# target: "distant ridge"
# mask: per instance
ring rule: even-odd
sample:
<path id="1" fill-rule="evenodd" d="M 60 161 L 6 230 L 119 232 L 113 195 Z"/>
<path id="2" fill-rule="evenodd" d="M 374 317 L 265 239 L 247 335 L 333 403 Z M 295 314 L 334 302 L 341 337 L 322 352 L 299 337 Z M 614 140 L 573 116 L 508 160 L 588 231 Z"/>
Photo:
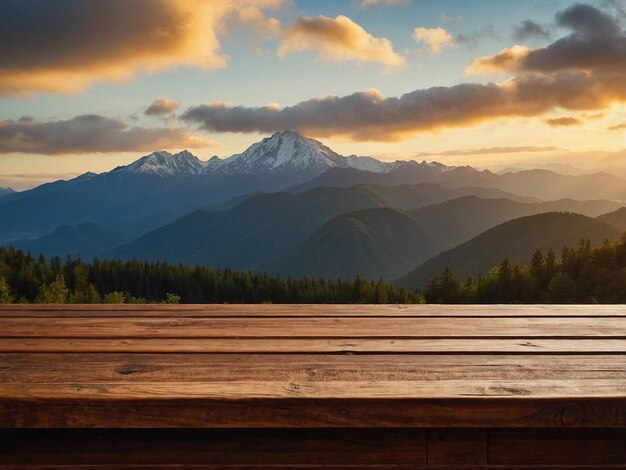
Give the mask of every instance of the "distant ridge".
<path id="1" fill-rule="evenodd" d="M 619 238 L 621 232 L 618 228 L 598 220 L 577 214 L 551 212 L 519 218 L 499 225 L 456 247 L 436 255 L 396 281 L 398 285 L 410 288 L 423 288 L 433 276 L 440 275 L 446 265 L 450 266 L 457 277 L 463 281 L 470 275 L 486 274 L 492 267 L 497 266 L 507 257 L 514 264 L 527 264 L 536 249 L 547 251 L 550 247 L 559 252 L 564 245 L 576 247 L 581 239 L 590 239 L 592 245 L 597 246 L 607 239 L 612 240 Z"/>
<path id="2" fill-rule="evenodd" d="M 418 263 L 441 251 L 442 245 L 425 226 L 405 213 L 390 208 L 376 208 L 339 216 L 328 222 L 306 241 L 284 256 L 260 266 L 258 270 L 288 276 L 301 277 L 306 276 L 332 278 L 353 278 L 357 274 L 366 279 L 373 280 L 396 277 Z"/>

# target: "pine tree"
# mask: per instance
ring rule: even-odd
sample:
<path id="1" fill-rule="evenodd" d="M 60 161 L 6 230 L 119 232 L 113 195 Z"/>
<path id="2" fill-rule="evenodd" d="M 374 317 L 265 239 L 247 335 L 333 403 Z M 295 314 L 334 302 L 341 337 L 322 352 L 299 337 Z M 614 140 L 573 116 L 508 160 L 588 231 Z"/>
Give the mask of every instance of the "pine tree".
<path id="1" fill-rule="evenodd" d="M 61 304 L 66 303 L 68 297 L 69 291 L 65 284 L 65 280 L 63 274 L 59 273 L 53 282 L 48 285 L 44 283 L 39 290 L 36 301 L 39 303 L 57 303 Z"/>
<path id="2" fill-rule="evenodd" d="M 0 304 L 10 304 L 15 300 L 15 296 L 11 292 L 11 290 L 4 276 L 0 277 Z"/>

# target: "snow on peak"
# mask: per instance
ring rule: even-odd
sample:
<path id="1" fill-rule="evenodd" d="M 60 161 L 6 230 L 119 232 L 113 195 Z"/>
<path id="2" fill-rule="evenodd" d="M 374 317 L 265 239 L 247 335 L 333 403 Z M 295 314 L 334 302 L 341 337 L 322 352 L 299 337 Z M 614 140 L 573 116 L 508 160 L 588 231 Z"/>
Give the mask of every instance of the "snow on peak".
<path id="1" fill-rule="evenodd" d="M 378 173 L 385 173 L 415 169 L 432 172 L 444 172 L 454 168 L 436 162 L 428 163 L 424 161 L 420 163 L 413 160 L 407 161 L 384 162 L 372 157 L 352 155 L 345 157 L 335 152 L 317 140 L 305 137 L 294 131 L 286 130 L 278 132 L 254 144 L 243 152 L 224 159 L 214 156 L 210 160 L 203 162 L 186 150 L 173 154 L 166 151 L 158 151 L 145 156 L 126 166 L 116 168 L 110 173 L 117 174 L 133 174 L 156 175 L 161 177 L 212 174 L 264 174 L 290 172 L 304 173 L 312 176 L 316 176 L 332 168 L 347 168 Z"/>
<path id="2" fill-rule="evenodd" d="M 315 171 L 320 172 L 339 166 L 343 167 L 347 166 L 345 159 L 318 141 L 304 137 L 294 131 L 288 131 L 277 132 L 261 141 L 254 144 L 242 153 L 234 155 L 221 161 L 215 172 L 229 174 L 249 174 L 278 172 L 286 170 Z"/>
<path id="3" fill-rule="evenodd" d="M 199 175 L 205 173 L 205 164 L 187 150 L 184 150 L 178 153 L 172 154 L 166 151 L 157 151 L 145 156 L 126 166 L 116 168 L 112 173 L 125 174 L 147 174 L 161 176 L 176 176 Z"/>

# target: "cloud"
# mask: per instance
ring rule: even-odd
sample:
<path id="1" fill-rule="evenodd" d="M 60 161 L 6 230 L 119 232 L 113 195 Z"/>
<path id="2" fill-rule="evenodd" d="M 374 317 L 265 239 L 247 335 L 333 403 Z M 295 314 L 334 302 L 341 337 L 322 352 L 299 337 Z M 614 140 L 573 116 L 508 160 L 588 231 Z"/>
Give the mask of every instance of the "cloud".
<path id="1" fill-rule="evenodd" d="M 550 30 L 546 27 L 539 24 L 531 20 L 526 20 L 515 27 L 512 37 L 514 40 L 521 41 L 534 38 L 545 39 L 550 39 L 551 35 Z"/>
<path id="2" fill-rule="evenodd" d="M 413 35 L 414 41 L 426 43 L 432 54 L 441 54 L 443 47 L 453 47 L 456 43 L 455 38 L 442 28 L 426 28 L 420 27 L 414 29 Z"/>
<path id="3" fill-rule="evenodd" d="M 162 116 L 171 114 L 174 111 L 179 108 L 180 104 L 178 101 L 168 99 L 163 97 L 159 97 L 145 110 L 144 114 L 151 116 Z"/>
<path id="4" fill-rule="evenodd" d="M 616 125 L 609 127 L 609 130 L 612 131 L 626 130 L 626 124 L 618 124 L 620 125 Z"/>
<path id="5" fill-rule="evenodd" d="M 578 4 L 557 14 L 556 23 L 561 27 L 568 28 L 573 32 L 542 49 L 514 46 L 497 55 L 479 59 L 472 64 L 476 71 L 518 71 L 517 75 L 502 82 L 480 83 L 466 83 L 448 87 L 436 87 L 414 91 L 398 97 L 386 97 L 376 90 L 363 91 L 344 96 L 329 96 L 311 99 L 286 107 L 249 107 L 218 103 L 191 107 L 180 118 L 210 131 L 244 133 L 294 129 L 315 137 L 341 136 L 357 141 L 397 141 L 421 132 L 474 125 L 501 118 L 538 117 L 551 113 L 569 111 L 578 117 L 547 119 L 549 125 L 574 125 L 601 113 L 611 105 L 626 102 L 626 61 L 620 58 L 626 54 L 626 39 L 615 19 L 594 7 Z"/>
<path id="6" fill-rule="evenodd" d="M 34 0 L 0 1 L 0 95 L 27 95 L 38 92 L 73 93 L 84 89 L 97 82 L 121 82 L 132 78 L 137 72 L 150 73 L 179 66 L 191 66 L 209 69 L 217 69 L 226 66 L 227 58 L 220 50 L 218 35 L 226 33 L 222 26 L 225 20 L 241 14 L 241 19 L 258 22 L 263 9 L 280 4 L 279 0 Z"/>
<path id="7" fill-rule="evenodd" d="M 577 111 L 601 110 L 613 103 L 626 101 L 626 79 L 620 74 L 598 76 L 581 71 L 544 75 L 531 74 L 513 78 L 501 83 L 469 83 L 448 87 L 437 87 L 414 91 L 398 97 L 384 97 L 378 90 L 370 90 L 341 97 L 333 96 L 311 99 L 285 108 L 232 106 L 224 103 L 216 103 L 189 108 L 182 117 L 185 121 L 198 124 L 206 130 L 221 132 L 270 132 L 286 129 L 294 129 L 316 137 L 345 136 L 356 141 L 395 141 L 420 132 L 453 127 L 468 126 L 494 119 L 508 117 L 530 117 L 561 109 Z"/>
<path id="8" fill-rule="evenodd" d="M 408 4 L 408 0 L 357 0 L 357 6 L 361 9 L 366 9 L 371 6 L 392 6 L 404 4 Z"/>
<path id="9" fill-rule="evenodd" d="M 559 118 L 555 118 L 546 120 L 545 123 L 553 127 L 560 127 L 577 126 L 583 124 L 583 121 L 577 118 L 571 117 L 561 117 Z"/>
<path id="10" fill-rule="evenodd" d="M 200 148 L 217 145 L 216 143 L 185 132 L 178 128 L 148 128 L 136 126 L 131 127 L 118 120 L 96 115 L 81 115 L 70 119 L 40 122 L 38 121 L 24 122 L 9 120 L 0 121 L 0 153 L 23 153 L 52 155 L 99 152 L 148 151 L 158 148 Z"/>
<path id="11" fill-rule="evenodd" d="M 464 45 L 470 47 L 476 47 L 479 41 L 485 38 L 492 38 L 498 40 L 502 39 L 496 29 L 492 24 L 486 27 L 479 30 L 475 30 L 467 33 L 458 34 L 455 39 L 456 44 Z"/>
<path id="12" fill-rule="evenodd" d="M 344 61 L 367 62 L 378 62 L 390 67 L 399 67 L 405 65 L 405 59 L 393 49 L 393 44 L 388 39 L 375 37 L 349 18 L 340 14 L 335 18 L 320 16 L 311 18 L 303 17 L 298 19 L 289 29 L 279 47 L 278 52 L 278 57 L 284 57 L 288 54 L 301 51 L 316 51 L 318 60 L 339 62 Z"/>
<path id="13" fill-rule="evenodd" d="M 626 64 L 626 36 L 617 19 L 593 6 L 582 4 L 577 4 L 556 14 L 555 21 L 559 27 L 569 29 L 571 33 L 543 48 L 532 49 L 521 46 L 503 50 L 498 54 L 477 59 L 468 67 L 468 73 L 521 72 L 536 72 L 549 73 L 567 70 L 622 71 Z"/>

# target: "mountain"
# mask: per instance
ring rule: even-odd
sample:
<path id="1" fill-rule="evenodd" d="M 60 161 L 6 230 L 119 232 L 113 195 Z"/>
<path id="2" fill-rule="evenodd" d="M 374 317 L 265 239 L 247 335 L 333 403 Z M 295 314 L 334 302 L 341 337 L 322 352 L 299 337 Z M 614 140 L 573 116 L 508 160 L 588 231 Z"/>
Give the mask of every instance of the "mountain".
<path id="1" fill-rule="evenodd" d="M 291 131 L 275 132 L 277 133 L 254 144 L 242 153 L 234 155 L 226 159 L 217 161 L 208 167 L 209 172 L 221 174 L 264 174 L 278 172 L 304 172 L 314 174 L 318 174 L 330 168 L 339 167 L 347 167 L 349 163 L 346 159 L 314 139 L 305 138 L 296 132 Z"/>
<path id="2" fill-rule="evenodd" d="M 162 177 L 200 175 L 206 173 L 207 165 L 188 151 L 185 150 L 175 154 L 172 154 L 166 151 L 158 151 L 146 156 L 142 157 L 129 165 L 118 167 L 111 171 L 110 174 L 115 175 L 124 175 L 135 174 L 154 175 Z"/>
<path id="3" fill-rule="evenodd" d="M 605 199 L 622 201 L 626 200 L 626 181 L 614 175 L 602 172 L 580 175 L 562 175 L 549 170 L 528 170 L 498 175 L 487 170 L 481 172 L 475 171 L 463 171 L 461 167 L 442 174 L 434 181 L 454 187 L 465 186 L 474 186 L 496 188 L 526 196 L 536 197 L 545 200 L 555 200 L 565 198 L 570 198 L 582 200 L 597 199 Z"/>
<path id="4" fill-rule="evenodd" d="M 301 192 L 316 187 L 328 186 L 337 187 L 347 187 L 362 184 L 371 184 L 393 186 L 406 184 L 413 185 L 422 182 L 431 182 L 441 179 L 441 174 L 452 170 L 453 168 L 434 162 L 429 163 L 424 161 L 420 163 L 413 161 L 398 161 L 391 163 L 385 163 L 379 162 L 381 166 L 375 167 L 376 171 L 365 166 L 337 167 L 325 171 L 309 181 L 289 187 L 288 192 Z"/>
<path id="5" fill-rule="evenodd" d="M 570 199 L 564 199 L 556 201 L 525 203 L 503 198 L 481 198 L 474 196 L 467 196 L 412 210 L 407 214 L 420 221 L 432 231 L 445 247 L 451 248 L 464 242 L 495 226 L 520 217 L 555 211 L 577 213 L 591 217 L 595 217 L 621 205 L 617 202 L 604 200 L 592 201 L 577 201 Z"/>
<path id="6" fill-rule="evenodd" d="M 603 199 L 626 201 L 626 180 L 605 172 L 579 175 L 562 175 L 550 170 L 526 170 L 499 174 L 486 170 L 480 171 L 468 166 L 462 167 L 440 167 L 435 163 L 404 162 L 398 169 L 380 173 L 353 169 L 333 168 L 304 183 L 295 185 L 288 190 L 294 192 L 302 191 L 318 186 L 333 186 L 342 187 L 359 184 L 397 185 L 402 184 L 414 184 L 426 181 L 433 182 L 454 188 L 471 187 L 499 190 L 522 197 L 526 197 L 544 200 L 554 200 L 569 198 L 586 200 L 593 199 Z"/>
<path id="7" fill-rule="evenodd" d="M 252 269 L 273 258 L 283 255 L 304 241 L 327 222 L 336 216 L 362 210 L 386 207 L 404 211 L 439 202 L 458 196 L 458 191 L 429 183 L 419 185 L 391 187 L 364 185 L 347 188 L 315 188 L 302 193 L 271 193 L 248 197 L 230 210 L 195 212 L 147 233 L 130 243 L 108 253 L 109 257 L 126 259 L 135 257 L 153 260 L 159 259 L 194 264 L 204 264 L 242 269 Z"/>
<path id="8" fill-rule="evenodd" d="M 172 153 L 161 151 L 147 155 L 128 165 L 100 174 L 87 173 L 71 180 L 48 183 L 30 190 L 4 196 L 0 202 L 0 243 L 27 237 L 39 237 L 64 224 L 95 223 L 112 230 L 140 234 L 168 223 L 191 211 L 218 206 L 228 200 L 254 193 L 279 191 L 309 180 L 330 169 L 336 168 L 353 169 L 365 168 L 382 172 L 390 171 L 402 166 L 402 162 L 390 163 L 380 162 L 370 157 L 342 156 L 315 140 L 303 137 L 293 131 L 278 132 L 253 145 L 244 152 L 225 159 L 214 157 L 205 163 L 187 151 Z"/>
<path id="9" fill-rule="evenodd" d="M 622 234 L 619 229 L 606 223 L 579 214 L 563 213 L 546 213 L 520 218 L 501 224 L 456 247 L 436 255 L 396 281 L 396 284 L 410 288 L 424 287 L 432 277 L 439 275 L 448 264 L 457 277 L 462 280 L 471 275 L 486 274 L 491 268 L 500 264 L 507 257 L 513 264 L 528 264 L 536 248 L 546 251 L 551 247 L 558 252 L 564 246 L 577 246 L 581 239 L 588 238 L 593 245 L 598 245 L 607 239 L 617 239 Z"/>
<path id="10" fill-rule="evenodd" d="M 0 186 L 0 197 L 8 195 L 15 193 L 15 191 L 11 188 L 10 187 L 2 188 Z"/>
<path id="11" fill-rule="evenodd" d="M 216 208 L 225 202 L 256 193 L 286 191 L 299 192 L 323 186 L 348 187 L 364 183 L 380 186 L 415 185 L 421 183 L 435 183 L 457 193 L 457 197 L 472 194 L 488 197 L 502 197 L 527 202 L 529 198 L 554 199 L 569 197 L 580 199 L 598 198 L 626 200 L 626 181 L 605 173 L 591 175 L 565 176 L 549 171 L 535 170 L 501 175 L 468 167 L 449 167 L 436 162 L 414 161 L 381 162 L 371 157 L 342 156 L 315 140 L 304 137 L 291 130 L 273 134 L 240 153 L 224 159 L 214 157 L 205 162 L 186 151 L 175 153 L 160 151 L 147 155 L 132 163 L 101 174 L 87 173 L 71 180 L 48 183 L 27 191 L 5 195 L 0 200 L 0 242 L 39 237 L 64 224 L 94 223 L 111 230 L 138 235 L 169 223 L 194 210 Z"/>
<path id="12" fill-rule="evenodd" d="M 258 270 L 285 276 L 303 277 L 350 278 L 357 274 L 366 279 L 391 278 L 398 276 L 422 261 L 441 251 L 442 246 L 422 224 L 404 213 L 388 208 L 377 208 L 338 216 L 325 224 L 306 241 L 287 254 L 260 266 Z"/>
<path id="13" fill-rule="evenodd" d="M 626 231 L 626 207 L 623 207 L 611 212 L 598 216 L 597 219 L 601 221 L 612 225 L 622 230 Z"/>
<path id="14" fill-rule="evenodd" d="M 99 254 L 127 242 L 133 239 L 130 235 L 109 230 L 97 225 L 89 223 L 75 225 L 63 225 L 47 235 L 31 240 L 23 240 L 13 243 L 13 247 L 31 251 L 34 255 L 43 254 L 48 257 L 53 256 L 79 255 L 84 259 L 90 259 Z"/>

